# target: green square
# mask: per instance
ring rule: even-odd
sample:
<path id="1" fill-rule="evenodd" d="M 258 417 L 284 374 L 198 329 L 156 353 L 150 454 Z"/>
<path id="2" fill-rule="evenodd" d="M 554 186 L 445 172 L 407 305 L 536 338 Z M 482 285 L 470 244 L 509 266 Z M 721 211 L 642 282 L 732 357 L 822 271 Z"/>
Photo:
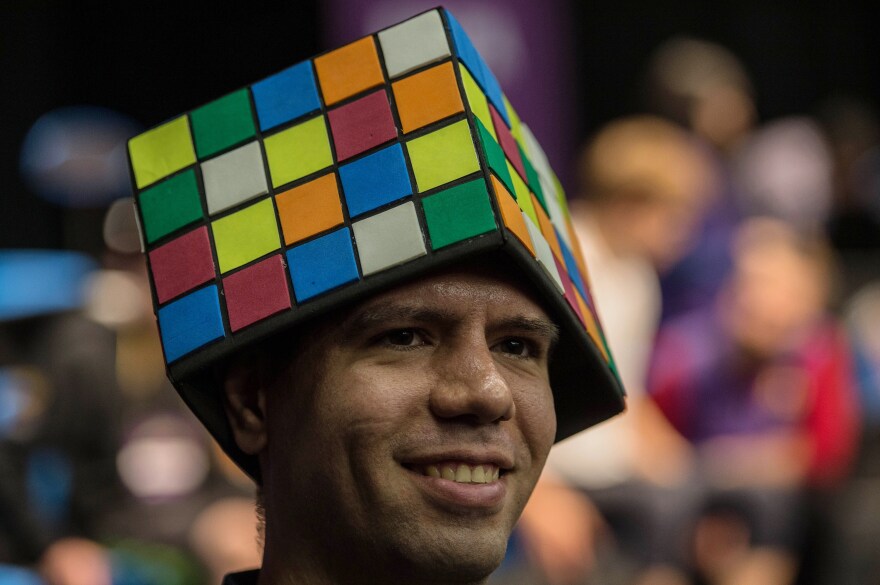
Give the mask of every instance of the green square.
<path id="1" fill-rule="evenodd" d="M 141 189 L 154 183 L 179 170 L 196 162 L 187 116 L 182 116 L 177 118 L 132 138 L 128 144 L 129 154 L 137 188 Z"/>
<path id="2" fill-rule="evenodd" d="M 323 116 L 319 116 L 264 139 L 264 144 L 273 186 L 277 187 L 316 172 L 333 164 L 326 124 Z"/>
<path id="3" fill-rule="evenodd" d="M 467 120 L 462 120 L 410 141 L 406 144 L 419 192 L 424 192 L 479 170 L 480 166 Z"/>
<path id="4" fill-rule="evenodd" d="M 528 185 L 544 209 L 549 213 L 547 205 L 545 201 L 543 192 L 538 174 L 524 150 L 521 146 L 518 146 L 520 154 L 526 173 L 528 181 Z"/>
<path id="5" fill-rule="evenodd" d="M 535 226 L 540 226 L 537 214 L 535 210 L 532 198 L 528 187 L 508 161 L 508 170 L 513 182 L 515 197 L 520 208 L 525 214 L 531 218 Z"/>
<path id="6" fill-rule="evenodd" d="M 196 148 L 199 158 L 203 159 L 249 138 L 255 136 L 255 128 L 251 108 L 250 100 L 247 89 L 242 89 L 207 104 L 191 112 L 192 125 Z"/>
<path id="7" fill-rule="evenodd" d="M 485 179 L 481 178 L 441 191 L 422 200 L 426 221 L 433 249 L 438 249 L 462 240 L 495 230 L 497 226 L 486 186 Z"/>
<path id="8" fill-rule="evenodd" d="M 195 173 L 191 169 L 172 177 L 140 193 L 139 200 L 147 242 L 152 243 L 160 238 L 202 218 L 203 214 Z"/>
<path id="9" fill-rule="evenodd" d="M 505 155 L 501 147 L 489 132 L 479 119 L 475 119 L 482 146 L 485 153 L 488 165 L 496 174 L 501 180 L 510 192 L 514 193 L 514 187 Z"/>
<path id="10" fill-rule="evenodd" d="M 222 274 L 232 270 L 279 248 L 280 240 L 272 199 L 265 199 L 257 203 L 212 223 L 212 227 L 219 266 Z"/>
<path id="11" fill-rule="evenodd" d="M 488 105 L 487 99 L 466 67 L 460 63 L 459 68 L 467 100 L 471 110 L 476 117 L 481 121 L 493 138 L 497 139 Z"/>

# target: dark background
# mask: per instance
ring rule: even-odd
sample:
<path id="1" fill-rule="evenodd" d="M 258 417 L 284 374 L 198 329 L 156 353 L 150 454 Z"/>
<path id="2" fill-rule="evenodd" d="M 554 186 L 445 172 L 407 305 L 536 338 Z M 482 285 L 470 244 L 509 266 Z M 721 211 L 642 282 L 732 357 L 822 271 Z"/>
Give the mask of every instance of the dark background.
<path id="1" fill-rule="evenodd" d="M 5 0 L 0 5 L 0 103 L 3 113 L 0 139 L 0 248 L 70 248 L 95 253 L 101 248 L 100 224 L 104 209 L 63 209 L 34 197 L 19 175 L 19 152 L 24 135 L 41 114 L 61 106 L 87 104 L 107 107 L 130 115 L 146 128 L 321 51 L 321 5 L 315 1 L 225 3 L 123 3 L 124 9 L 107 10 L 111 4 L 49 0 Z M 651 49 L 672 35 L 694 35 L 726 45 L 743 60 L 754 81 L 761 120 L 788 114 L 810 113 L 822 100 L 839 93 L 860 96 L 876 106 L 880 103 L 880 46 L 877 9 L 868 2 L 764 2 L 756 0 L 729 2 L 687 2 L 616 0 L 612 2 L 571 2 L 572 34 L 576 49 L 577 138 L 579 142 L 609 118 L 641 110 L 637 83 Z"/>

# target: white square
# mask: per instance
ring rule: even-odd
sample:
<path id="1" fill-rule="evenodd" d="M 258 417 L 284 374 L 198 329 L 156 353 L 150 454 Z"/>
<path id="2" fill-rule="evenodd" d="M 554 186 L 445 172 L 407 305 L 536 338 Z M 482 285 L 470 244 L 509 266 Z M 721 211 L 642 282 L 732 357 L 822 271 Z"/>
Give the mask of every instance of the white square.
<path id="1" fill-rule="evenodd" d="M 268 193 L 268 188 L 261 149 L 258 142 L 252 142 L 234 150 L 204 162 L 201 166 L 208 210 L 209 214 L 214 215 L 250 199 Z"/>
<path id="2" fill-rule="evenodd" d="M 559 292 L 563 295 L 564 291 L 563 282 L 558 272 L 554 256 L 549 244 L 544 237 L 540 230 L 527 215 L 524 215 L 526 226 L 534 246 L 538 262 L 555 284 Z"/>
<path id="3" fill-rule="evenodd" d="M 422 66 L 447 57 L 451 54 L 445 30 L 439 12 L 435 10 L 415 17 L 378 33 L 389 78 L 394 78 Z"/>
<path id="4" fill-rule="evenodd" d="M 352 224 L 362 271 L 365 276 L 405 263 L 419 257 L 427 255 L 423 236 L 418 220 L 413 202 L 410 201 L 371 217 L 359 221 Z"/>

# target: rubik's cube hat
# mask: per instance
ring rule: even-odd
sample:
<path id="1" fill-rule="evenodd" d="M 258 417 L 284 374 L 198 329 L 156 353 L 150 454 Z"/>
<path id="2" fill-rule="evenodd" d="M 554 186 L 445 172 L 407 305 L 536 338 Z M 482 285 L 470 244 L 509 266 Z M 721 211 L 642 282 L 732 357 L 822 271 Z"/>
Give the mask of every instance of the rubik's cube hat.
<path id="1" fill-rule="evenodd" d="M 169 376 L 182 397 L 234 460 L 255 479 L 259 473 L 256 459 L 237 449 L 222 407 L 222 392 L 207 373 L 234 352 L 330 310 L 444 266 L 480 255 L 504 254 L 532 284 L 563 330 L 551 367 L 559 440 L 623 410 L 623 394 L 591 300 L 587 273 L 571 226 L 564 194 L 539 144 L 508 102 L 497 81 L 457 21 L 445 9 L 435 9 L 287 69 L 166 122 L 130 140 L 128 149 L 159 329 Z"/>

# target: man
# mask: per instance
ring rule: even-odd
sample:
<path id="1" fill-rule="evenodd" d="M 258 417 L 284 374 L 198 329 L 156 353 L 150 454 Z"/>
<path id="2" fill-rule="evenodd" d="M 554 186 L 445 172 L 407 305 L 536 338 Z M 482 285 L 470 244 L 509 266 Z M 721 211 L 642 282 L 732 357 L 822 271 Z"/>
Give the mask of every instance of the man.
<path id="1" fill-rule="evenodd" d="M 295 66 L 131 139 L 129 150 L 164 351 L 170 375 L 180 394 L 228 453 L 259 484 L 266 518 L 263 569 L 226 578 L 228 584 L 349 583 L 483 583 L 503 558 L 508 537 L 538 477 L 552 443 L 623 410 L 622 396 L 592 307 L 584 267 L 577 254 L 563 196 L 539 146 L 513 110 L 457 21 L 439 8 Z"/>

